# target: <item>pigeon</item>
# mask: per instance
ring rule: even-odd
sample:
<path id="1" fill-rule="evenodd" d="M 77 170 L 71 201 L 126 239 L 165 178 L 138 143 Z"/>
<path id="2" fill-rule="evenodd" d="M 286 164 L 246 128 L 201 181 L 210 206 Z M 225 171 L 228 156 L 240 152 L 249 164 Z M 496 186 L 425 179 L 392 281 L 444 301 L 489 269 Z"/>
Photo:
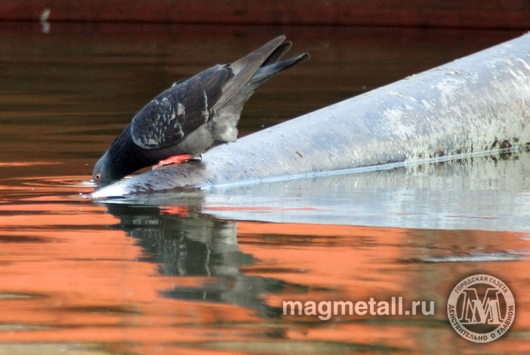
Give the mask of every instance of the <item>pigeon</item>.
<path id="1" fill-rule="evenodd" d="M 105 185 L 121 179 L 140 169 L 150 166 L 157 167 L 174 163 L 184 163 L 200 159 L 202 153 L 217 145 L 235 141 L 238 133 L 237 126 L 244 105 L 256 90 L 275 75 L 309 58 L 308 54 L 304 53 L 286 60 L 281 60 L 284 55 L 292 46 L 292 42 L 285 42 L 286 37 L 282 35 L 270 41 L 257 50 L 230 64 L 213 66 L 188 79 L 180 80 L 156 97 L 134 116 L 133 120 L 116 139 L 95 165 L 92 176 L 97 185 Z"/>

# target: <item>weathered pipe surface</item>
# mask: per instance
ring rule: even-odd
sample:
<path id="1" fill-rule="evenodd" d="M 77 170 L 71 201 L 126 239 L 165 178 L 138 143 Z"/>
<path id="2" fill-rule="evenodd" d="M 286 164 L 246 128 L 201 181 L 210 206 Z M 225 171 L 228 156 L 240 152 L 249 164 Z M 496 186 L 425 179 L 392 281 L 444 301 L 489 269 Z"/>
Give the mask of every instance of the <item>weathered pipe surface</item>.
<path id="1" fill-rule="evenodd" d="M 194 187 L 205 188 L 240 182 L 258 182 L 262 180 L 289 178 L 296 175 L 311 175 L 373 165 L 492 150 L 512 146 L 523 146 L 530 142 L 530 35 L 525 35 L 510 41 L 366 93 L 244 137 L 233 143 L 214 148 L 203 155 L 202 162 L 169 166 L 142 174 L 95 191 L 91 197 L 98 199 L 167 190 L 182 187 Z"/>

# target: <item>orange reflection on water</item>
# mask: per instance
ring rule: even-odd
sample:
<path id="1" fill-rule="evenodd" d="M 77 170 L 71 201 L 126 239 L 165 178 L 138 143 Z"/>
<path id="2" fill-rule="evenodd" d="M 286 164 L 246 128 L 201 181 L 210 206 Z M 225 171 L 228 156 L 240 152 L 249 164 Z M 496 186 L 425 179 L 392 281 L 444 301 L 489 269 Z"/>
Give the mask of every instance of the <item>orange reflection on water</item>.
<path id="1" fill-rule="evenodd" d="M 203 280 L 196 278 L 159 277 L 156 264 L 138 260 L 144 252 L 136 241 L 119 228 L 109 228 L 119 220 L 106 212 L 106 207 L 68 197 L 38 197 L 0 206 L 0 342 L 92 342 L 103 343 L 140 342 L 144 348 L 154 347 L 167 342 L 194 342 L 202 340 L 207 332 L 215 332 L 215 326 L 220 322 L 252 322 L 257 318 L 247 310 L 224 304 L 211 304 L 165 298 L 160 295 L 161 291 L 180 286 L 201 284 Z M 224 330 L 223 339 L 241 338 L 240 331 Z"/>
<path id="2" fill-rule="evenodd" d="M 464 340 L 454 332 L 447 321 L 446 308 L 447 297 L 456 283 L 466 276 L 476 273 L 491 274 L 508 283 L 517 298 L 517 316 L 509 334 L 499 341 L 481 346 L 495 353 L 502 353 L 507 346 L 513 351 L 529 351 L 529 343 L 519 338 L 522 331 L 530 327 L 529 312 L 524 306 L 530 299 L 528 290 L 527 273 L 530 263 L 526 260 L 495 262 L 490 261 L 464 262 L 426 262 L 427 257 L 439 257 L 503 251 L 527 251 L 529 246 L 524 233 L 473 231 L 427 230 L 410 230 L 395 228 L 375 228 L 352 226 L 277 224 L 238 222 L 239 242 L 242 250 L 256 257 L 258 263 L 245 269 L 246 273 L 281 279 L 292 284 L 311 285 L 306 293 L 292 288 L 280 294 L 263 295 L 269 304 L 282 308 L 282 302 L 287 300 L 312 301 L 367 301 L 372 297 L 376 300 L 389 300 L 393 297 L 403 297 L 406 308 L 407 301 L 418 300 L 435 301 L 435 316 L 376 316 L 340 315 L 323 322 L 314 316 L 286 316 L 292 323 L 286 335 L 291 339 L 310 341 L 331 341 L 364 344 L 396 346 L 420 353 L 429 352 L 451 353 L 464 348 L 471 352 L 477 351 L 477 344 Z"/>
<path id="3" fill-rule="evenodd" d="M 515 294 L 518 308 L 515 324 L 503 340 L 481 346 L 489 352 L 502 353 L 507 345 L 511 351 L 530 351 L 523 332 L 530 327 L 526 307 L 529 295 L 526 271 L 530 265 L 525 258 L 514 261 L 432 262 L 428 259 L 502 251 L 517 251 L 523 256 L 528 244 L 525 234 L 504 232 L 421 230 L 333 225 L 287 224 L 222 221 L 185 214 L 181 208 L 130 208 L 124 211 L 96 204 L 70 193 L 73 188 L 37 179 L 25 181 L 25 187 L 0 186 L 5 196 L 26 196 L 0 204 L 0 343 L 25 344 L 41 343 L 99 344 L 108 352 L 211 354 L 292 353 L 294 348 L 308 354 L 365 352 L 453 353 L 457 351 L 477 352 L 477 345 L 460 338 L 449 326 L 445 312 L 446 297 L 457 281 L 473 273 L 491 273 L 506 282 Z M 378 301 L 401 296 L 406 307 L 411 300 L 435 301 L 435 316 L 381 316 L 337 315 L 328 320 L 296 315 L 269 316 L 259 312 L 263 304 L 281 311 L 283 301 L 367 301 L 372 297 Z M 213 261 L 205 261 L 212 274 L 161 274 L 161 265 L 171 266 L 173 253 L 164 254 L 183 234 L 196 249 L 202 242 Z M 179 296 L 168 296 L 167 290 L 208 290 L 207 284 L 218 284 L 219 299 L 189 299 Z M 193 263 L 201 256 L 188 249 L 189 261 Z M 78 184 L 75 191 L 88 192 L 92 189 Z M 158 248 L 149 249 L 150 243 L 161 243 Z M 239 253 L 246 262 L 234 262 Z"/>

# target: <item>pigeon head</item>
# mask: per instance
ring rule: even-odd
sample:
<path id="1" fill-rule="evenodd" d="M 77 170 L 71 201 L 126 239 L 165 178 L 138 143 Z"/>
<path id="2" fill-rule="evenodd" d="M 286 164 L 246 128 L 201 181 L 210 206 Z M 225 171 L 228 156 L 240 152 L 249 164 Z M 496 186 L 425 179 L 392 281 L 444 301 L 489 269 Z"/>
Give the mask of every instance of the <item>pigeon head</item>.
<path id="1" fill-rule="evenodd" d="M 108 168 L 109 164 L 108 163 L 108 150 L 98 161 L 95 166 L 93 170 L 92 177 L 95 183 L 99 185 L 103 185 L 108 184 L 114 181 L 120 179 L 113 176 L 112 172 Z"/>

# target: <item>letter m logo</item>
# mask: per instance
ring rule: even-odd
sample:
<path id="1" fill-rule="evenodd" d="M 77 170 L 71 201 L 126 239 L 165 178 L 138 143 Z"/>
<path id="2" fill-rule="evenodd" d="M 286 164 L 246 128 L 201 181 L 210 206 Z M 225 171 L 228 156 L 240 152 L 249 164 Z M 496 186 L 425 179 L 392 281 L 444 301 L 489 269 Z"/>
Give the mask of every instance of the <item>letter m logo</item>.
<path id="1" fill-rule="evenodd" d="M 500 292 L 494 288 L 488 288 L 486 291 L 482 300 L 479 297 L 475 288 L 470 288 L 464 291 L 463 295 L 462 312 L 459 318 L 461 324 L 480 324 L 499 325 L 502 323 L 503 319 L 500 308 L 499 297 Z"/>

